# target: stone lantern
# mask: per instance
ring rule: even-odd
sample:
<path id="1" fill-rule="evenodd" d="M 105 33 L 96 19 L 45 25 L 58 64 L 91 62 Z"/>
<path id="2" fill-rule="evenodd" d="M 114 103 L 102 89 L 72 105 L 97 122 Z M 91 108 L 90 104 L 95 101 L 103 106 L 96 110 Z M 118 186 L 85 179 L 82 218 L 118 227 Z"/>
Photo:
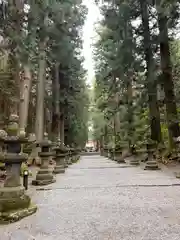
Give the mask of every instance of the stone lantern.
<path id="1" fill-rule="evenodd" d="M 41 152 L 39 152 L 39 156 L 41 159 L 41 166 L 38 172 L 37 171 L 36 179 L 32 181 L 32 184 L 35 185 L 47 185 L 55 182 L 55 180 L 53 176 L 52 172 L 49 167 L 49 159 L 53 154 L 54 153 L 50 151 L 51 145 L 51 141 L 48 140 L 48 134 L 46 133 L 44 133 L 44 139 L 43 141 L 39 143 L 39 145 L 41 148 Z"/>
<path id="2" fill-rule="evenodd" d="M 121 146 L 119 144 L 115 146 L 114 158 L 116 162 L 117 161 L 119 163 L 125 163 L 125 162 L 124 158 L 122 154 L 123 150 Z"/>
<path id="3" fill-rule="evenodd" d="M 104 157 L 108 157 L 108 146 L 106 145 L 104 145 L 103 151 Z"/>
<path id="4" fill-rule="evenodd" d="M 114 160 L 114 153 L 115 151 L 113 147 L 109 149 L 109 155 L 110 153 L 109 159 Z"/>
<path id="5" fill-rule="evenodd" d="M 64 164 L 65 168 L 69 168 L 67 167 L 73 163 L 71 161 L 70 148 L 64 145 L 62 147 L 61 145 L 61 150 L 64 155 Z"/>
<path id="6" fill-rule="evenodd" d="M 68 144 L 66 148 L 67 148 L 67 153 L 66 160 L 68 165 L 72 165 L 72 159 L 71 154 L 71 150 L 69 146 Z"/>
<path id="7" fill-rule="evenodd" d="M 61 147 L 61 143 L 60 139 L 58 139 L 58 143 L 56 147 L 53 148 L 53 149 L 55 152 L 55 159 L 56 165 L 53 172 L 55 174 L 60 174 L 65 172 L 64 163 L 64 154 L 62 152 Z"/>
<path id="8" fill-rule="evenodd" d="M 141 164 L 140 163 L 138 153 L 136 150 L 135 146 L 133 145 L 131 146 L 130 147 L 130 151 L 131 155 L 129 159 L 130 159 L 129 162 L 129 164 L 133 166 L 137 166 Z"/>
<path id="9" fill-rule="evenodd" d="M 80 149 L 76 148 L 71 148 L 72 158 L 72 163 L 76 163 L 80 158 Z"/>
<path id="10" fill-rule="evenodd" d="M 9 119 L 9 123 L 7 129 L 7 133 L 0 136 L 1 140 L 5 145 L 5 151 L 0 154 L 0 162 L 4 162 L 6 165 L 6 171 L 7 175 L 2 188 L 0 188 L 0 223 L 9 223 L 17 221 L 36 212 L 37 208 L 36 206 L 31 205 L 31 201 L 30 197 L 25 194 L 25 190 L 21 183 L 20 178 L 21 164 L 27 160 L 27 155 L 21 152 L 21 145 L 27 141 L 25 137 L 25 131 L 18 132 L 18 123 L 19 119 L 17 115 L 11 115 Z"/>
<path id="11" fill-rule="evenodd" d="M 71 147 L 69 147 L 69 165 L 72 165 L 73 163 L 73 159 L 74 149 Z"/>
<path id="12" fill-rule="evenodd" d="M 144 171 L 145 170 L 160 170 L 159 166 L 158 165 L 154 154 L 156 150 L 155 145 L 152 141 L 152 143 L 150 142 L 151 143 L 147 143 L 147 149 L 148 159 L 146 163 Z"/>

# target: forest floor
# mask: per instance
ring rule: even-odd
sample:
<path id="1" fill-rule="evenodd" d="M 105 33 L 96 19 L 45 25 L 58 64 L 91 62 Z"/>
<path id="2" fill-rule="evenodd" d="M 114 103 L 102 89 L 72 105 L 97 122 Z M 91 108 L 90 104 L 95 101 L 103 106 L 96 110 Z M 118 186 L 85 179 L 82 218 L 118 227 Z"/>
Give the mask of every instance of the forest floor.
<path id="1" fill-rule="evenodd" d="M 144 171 L 143 166 L 137 167 L 133 167 L 126 164 L 119 164 L 99 156 L 83 156 L 79 162 L 71 166 L 67 169 L 65 174 L 57 175 L 55 184 L 43 187 L 30 187 L 28 191 L 32 198 L 33 202 L 37 204 L 38 208 L 37 213 L 18 222 L 7 226 L 0 226 L 0 240 L 94 240 L 175 240 L 179 240 L 180 218 L 180 180 L 175 178 L 174 171 L 177 169 L 171 170 L 164 166 L 162 171 Z M 33 175 L 36 172 L 34 168 Z"/>

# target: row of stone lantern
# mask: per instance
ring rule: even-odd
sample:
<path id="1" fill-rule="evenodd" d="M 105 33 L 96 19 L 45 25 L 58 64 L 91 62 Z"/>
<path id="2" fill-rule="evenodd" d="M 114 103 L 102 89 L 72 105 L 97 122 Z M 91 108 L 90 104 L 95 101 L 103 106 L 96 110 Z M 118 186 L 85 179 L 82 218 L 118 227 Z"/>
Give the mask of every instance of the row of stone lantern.
<path id="1" fill-rule="evenodd" d="M 105 147 L 101 149 L 101 155 L 103 155 L 103 156 L 113 160 L 120 164 L 124 163 L 129 162 L 130 165 L 136 166 L 140 165 L 141 162 L 145 162 L 145 170 L 159 170 L 159 167 L 156 160 L 155 153 L 157 150 L 157 149 L 154 143 L 147 143 L 145 147 L 146 148 L 144 148 L 137 150 L 135 146 L 133 145 L 130 146 L 129 151 L 125 153 L 125 149 L 126 151 L 128 147 L 124 143 L 120 143 L 119 145 L 114 148 L 110 148 L 107 146 L 103 146 Z"/>
<path id="2" fill-rule="evenodd" d="M 19 220 L 36 212 L 37 207 L 31 203 L 30 196 L 26 195 L 25 188 L 21 185 L 21 181 L 20 177 L 21 167 L 22 163 L 27 161 L 28 157 L 28 154 L 22 152 L 22 144 L 27 143 L 28 139 L 24 136 L 26 135 L 24 131 L 19 131 L 18 123 L 19 119 L 17 115 L 11 115 L 10 117 L 8 126 L 6 131 L 0 129 L 0 139 L 1 147 L 3 146 L 4 151 L 1 151 L 0 156 L 0 162 L 5 163 L 6 173 L 6 178 L 4 182 L 3 186 L 0 187 L 0 224 L 9 223 Z M 36 179 L 32 181 L 32 185 L 46 185 L 55 182 L 54 174 L 60 174 L 65 172 L 65 168 L 70 164 L 77 161 L 79 158 L 79 151 L 65 147 L 61 147 L 60 140 L 52 149 L 52 143 L 48 139 L 47 133 L 45 134 L 43 142 L 35 143 L 42 149 L 39 153 L 39 157 L 41 158 L 41 165 L 36 175 Z M 50 157 L 54 157 L 56 164 L 53 171 L 49 169 L 49 161 Z"/>
<path id="3" fill-rule="evenodd" d="M 41 152 L 39 152 L 39 156 L 41 159 L 41 165 L 39 171 L 37 172 L 36 179 L 32 181 L 33 186 L 34 185 L 47 185 L 55 182 L 56 181 L 53 174 L 61 174 L 65 173 L 65 168 L 66 168 L 73 163 L 77 162 L 80 156 L 79 155 L 79 150 L 76 150 L 72 148 L 66 147 L 64 145 L 62 146 L 60 141 L 58 138 L 57 144 L 53 144 L 48 140 L 48 136 L 46 132 L 44 135 L 44 140 L 41 142 L 36 144 L 41 147 Z M 52 171 L 49 167 L 49 160 L 51 156 L 55 160 L 56 164 L 53 170 Z"/>

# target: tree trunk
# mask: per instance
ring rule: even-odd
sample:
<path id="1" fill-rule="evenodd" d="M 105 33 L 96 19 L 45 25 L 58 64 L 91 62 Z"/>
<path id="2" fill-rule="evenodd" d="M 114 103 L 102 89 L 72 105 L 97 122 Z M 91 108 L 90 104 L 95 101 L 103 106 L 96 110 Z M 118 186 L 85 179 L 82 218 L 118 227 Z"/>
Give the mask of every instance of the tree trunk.
<path id="1" fill-rule="evenodd" d="M 60 125 L 60 132 L 61 146 L 64 146 L 64 115 L 61 111 Z"/>
<path id="2" fill-rule="evenodd" d="M 103 135 L 104 140 L 103 141 L 104 145 L 107 145 L 108 143 L 108 128 L 107 123 L 104 127 L 104 137 Z"/>
<path id="3" fill-rule="evenodd" d="M 115 113 L 114 119 L 115 137 L 118 133 L 119 135 L 120 127 L 120 114 L 119 116 L 120 112 L 118 111 L 116 112 Z M 119 93 L 118 91 L 115 95 L 116 108 L 117 107 L 118 109 L 119 99 Z"/>
<path id="4" fill-rule="evenodd" d="M 58 140 L 56 138 L 60 139 L 60 105 L 59 101 L 60 97 L 60 92 L 59 75 L 59 63 L 56 63 L 56 64 L 53 70 L 52 77 L 52 86 L 53 98 L 52 115 L 52 131 L 54 139 L 54 140 Z"/>
<path id="5" fill-rule="evenodd" d="M 130 72 L 129 77 L 127 81 L 127 106 L 128 122 L 128 144 L 130 148 L 134 142 L 134 138 L 133 136 L 135 131 L 134 126 L 134 120 L 133 103 L 133 96 L 132 79 L 132 72 L 131 74 Z"/>
<path id="6" fill-rule="evenodd" d="M 143 31 L 143 35 L 145 58 L 147 66 L 147 71 L 146 75 L 147 81 L 148 97 L 149 109 L 150 121 L 151 135 L 151 139 L 155 141 L 160 142 L 162 141 L 161 127 L 160 122 L 160 115 L 158 103 L 157 98 L 157 84 L 156 84 L 154 72 L 155 72 L 155 63 L 153 57 L 151 42 L 150 36 L 149 21 L 149 16 L 148 9 L 147 0 L 140 0 L 141 13 L 142 17 Z"/>
<path id="7" fill-rule="evenodd" d="M 173 147 L 173 138 L 176 137 L 180 136 L 180 130 L 179 126 L 178 121 L 176 102 L 174 91 L 174 85 L 172 75 L 172 69 L 170 57 L 170 51 L 168 33 L 168 27 L 167 25 L 168 19 L 164 14 L 162 8 L 160 11 L 158 7 L 157 6 L 158 16 L 159 31 L 160 39 L 160 52 L 161 60 L 162 80 L 164 88 L 165 96 L 166 111 L 168 127 L 169 136 L 170 146 Z"/>
<path id="8" fill-rule="evenodd" d="M 45 81 L 46 63 L 46 50 L 45 52 L 46 45 L 46 41 L 41 41 L 39 45 L 39 64 L 38 75 L 37 92 L 36 111 L 35 131 L 37 141 L 41 141 L 43 140 L 44 130 L 44 105 L 45 87 Z"/>
<path id="9" fill-rule="evenodd" d="M 35 128 L 35 132 L 36 140 L 38 143 L 42 141 L 44 136 L 44 103 L 45 93 L 46 67 L 46 50 L 45 52 L 47 40 L 46 38 L 44 41 L 40 41 L 39 46 L 39 60 L 38 77 L 37 88 L 36 92 L 37 96 L 36 101 L 36 111 Z M 36 146 L 35 147 L 32 151 L 29 161 L 32 162 L 35 160 L 36 164 L 40 164 L 41 161 L 38 155 L 38 153 L 40 150 L 40 148 Z"/>
<path id="10" fill-rule="evenodd" d="M 28 115 L 29 105 L 30 95 L 32 83 L 32 79 L 30 67 L 27 65 L 25 66 L 24 67 L 24 76 L 23 80 L 21 84 L 20 102 L 19 125 L 19 128 L 25 130 L 27 126 Z"/>

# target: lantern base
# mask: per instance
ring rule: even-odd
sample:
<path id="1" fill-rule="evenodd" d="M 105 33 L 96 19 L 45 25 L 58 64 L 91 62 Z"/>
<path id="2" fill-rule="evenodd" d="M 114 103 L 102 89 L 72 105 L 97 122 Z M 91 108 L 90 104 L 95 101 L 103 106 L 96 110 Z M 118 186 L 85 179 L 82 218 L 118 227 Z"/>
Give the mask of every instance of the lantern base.
<path id="1" fill-rule="evenodd" d="M 68 158 L 67 163 L 68 165 L 72 165 L 72 162 L 71 158 Z"/>
<path id="2" fill-rule="evenodd" d="M 118 158 L 120 159 L 116 160 L 118 164 L 119 163 L 122 164 L 122 163 L 126 163 L 124 159 L 122 158 Z"/>
<path id="3" fill-rule="evenodd" d="M 56 182 L 56 181 L 53 176 L 51 171 L 47 168 L 43 168 L 42 166 L 41 170 L 40 168 L 36 176 L 36 179 L 32 181 L 32 185 L 36 185 L 34 186 L 41 185 L 46 185 Z"/>
<path id="4" fill-rule="evenodd" d="M 32 205 L 27 208 L 21 209 L 20 209 L 12 211 L 0 213 L 0 224 L 5 225 L 3 224 L 8 224 L 19 221 L 20 220 L 33 214 L 37 211 L 37 207 Z"/>
<path id="5" fill-rule="evenodd" d="M 51 180 L 49 179 L 44 180 L 46 179 L 42 180 L 32 180 L 32 185 L 37 186 L 42 186 L 51 184 L 56 182 L 56 180 L 54 179 Z"/>
<path id="6" fill-rule="evenodd" d="M 115 152 L 114 160 L 118 163 L 126 163 L 123 156 L 122 157 L 122 153 L 118 153 L 117 151 L 117 153 Z"/>
<path id="7" fill-rule="evenodd" d="M 145 166 L 144 170 L 160 170 L 160 169 L 156 161 L 154 160 L 150 160 L 152 161 L 147 161 Z"/>
<path id="8" fill-rule="evenodd" d="M 63 165 L 56 165 L 53 172 L 55 174 L 61 174 L 65 173 L 65 170 Z"/>
<path id="9" fill-rule="evenodd" d="M 180 172 L 176 172 L 175 174 L 176 178 L 180 179 Z"/>
<path id="10" fill-rule="evenodd" d="M 129 164 L 133 166 L 137 166 L 140 165 L 140 161 L 138 160 L 138 156 L 131 156 L 130 159 Z"/>
<path id="11" fill-rule="evenodd" d="M 76 163 L 78 160 L 78 156 L 74 155 L 73 157 L 72 155 L 72 163 Z"/>
<path id="12" fill-rule="evenodd" d="M 31 200 L 29 196 L 25 195 L 25 191 L 23 187 L 19 186 L 21 187 L 5 187 L 0 189 L 0 197 L 1 195 L 0 202 L 0 224 L 6 224 L 10 223 L 15 222 L 27 216 L 31 215 L 36 212 L 37 208 L 36 206 L 32 206 L 31 204 Z"/>

